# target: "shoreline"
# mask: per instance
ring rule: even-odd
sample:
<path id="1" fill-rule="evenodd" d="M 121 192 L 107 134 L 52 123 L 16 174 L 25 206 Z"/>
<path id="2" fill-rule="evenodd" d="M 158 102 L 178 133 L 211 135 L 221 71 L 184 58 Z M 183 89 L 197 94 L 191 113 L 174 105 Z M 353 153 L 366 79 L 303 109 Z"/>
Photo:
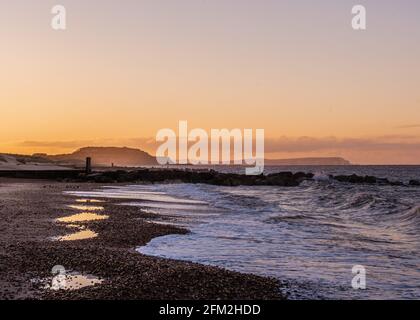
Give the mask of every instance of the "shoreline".
<path id="1" fill-rule="evenodd" d="M 225 299 L 230 300 L 273 300 L 286 298 L 280 293 L 280 280 L 249 274 L 244 274 L 216 267 L 143 255 L 134 249 L 146 244 L 152 239 L 163 235 L 188 233 L 188 230 L 162 224 L 156 224 L 144 220 L 153 216 L 138 207 L 119 206 L 122 200 L 107 200 L 99 205 L 104 207 L 103 213 L 110 218 L 103 220 L 87 221 L 80 224 L 98 234 L 96 238 L 72 241 L 52 241 L 51 238 L 70 233 L 69 228 L 53 221 L 79 212 L 68 206 L 76 203 L 76 197 L 63 194 L 63 191 L 98 188 L 103 185 L 96 183 L 70 183 L 45 180 L 0 179 L 0 246 L 0 299 L 66 300 L 91 299 L 115 300 L 124 299 L 158 300 L 162 299 L 175 300 Z M 76 290 L 52 290 L 44 289 L 33 279 L 52 278 L 51 270 L 56 265 L 62 265 L 69 271 L 96 276 L 104 280 L 101 284 L 86 287 Z"/>

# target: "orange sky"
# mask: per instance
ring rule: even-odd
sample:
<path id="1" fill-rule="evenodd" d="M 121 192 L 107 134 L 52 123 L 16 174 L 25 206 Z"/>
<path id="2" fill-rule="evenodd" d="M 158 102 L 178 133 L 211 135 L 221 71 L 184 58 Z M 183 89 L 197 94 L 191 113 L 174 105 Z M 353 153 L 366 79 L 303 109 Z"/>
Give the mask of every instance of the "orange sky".
<path id="1" fill-rule="evenodd" d="M 314 6 L 313 1 L 233 0 L 220 1 L 162 0 L 108 2 L 94 1 L 60 1 L 68 10 L 68 30 L 60 33 L 49 28 L 51 1 L 44 0 L 33 2 L 19 0 L 8 4 L 0 3 L 0 36 L 2 40 L 0 83 L 0 152 L 27 153 L 42 152 L 53 153 L 68 152 L 85 145 L 117 145 L 144 148 L 153 153 L 154 145 L 151 141 L 159 128 L 177 128 L 178 120 L 188 120 L 190 127 L 211 128 L 264 128 L 267 141 L 267 157 L 343 156 L 356 163 L 420 163 L 420 94 L 418 88 L 420 81 L 420 33 L 419 4 L 411 1 L 366 1 L 368 12 L 368 31 L 355 32 L 350 26 L 352 1 L 322 1 Z"/>

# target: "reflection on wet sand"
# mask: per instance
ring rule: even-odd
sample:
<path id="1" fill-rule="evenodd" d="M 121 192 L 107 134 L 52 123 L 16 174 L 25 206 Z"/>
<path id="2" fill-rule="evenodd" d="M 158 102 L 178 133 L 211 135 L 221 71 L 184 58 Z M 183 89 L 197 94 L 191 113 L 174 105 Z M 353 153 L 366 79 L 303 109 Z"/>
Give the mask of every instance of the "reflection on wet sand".
<path id="1" fill-rule="evenodd" d="M 104 220 L 109 218 L 109 216 L 105 215 L 100 215 L 93 213 L 88 212 L 84 212 L 82 213 L 76 214 L 69 216 L 56 219 L 57 222 L 66 223 L 67 223 L 87 222 L 91 221 Z"/>
<path id="2" fill-rule="evenodd" d="M 72 208 L 73 209 L 84 211 L 100 211 L 104 210 L 104 207 L 100 206 L 96 206 L 82 205 L 69 205 L 68 207 Z"/>
<path id="3" fill-rule="evenodd" d="M 92 199 L 76 199 L 75 201 L 79 203 L 101 203 L 105 202 L 104 200 Z"/>
<path id="4" fill-rule="evenodd" d="M 62 241 L 72 241 L 89 239 L 97 237 L 98 235 L 97 233 L 91 230 L 87 229 L 86 229 L 68 235 L 62 236 L 55 238 L 55 240 Z"/>
<path id="5" fill-rule="evenodd" d="M 107 219 L 110 217 L 107 215 L 101 215 L 92 212 L 95 211 L 101 211 L 105 208 L 101 206 L 79 205 L 68 205 L 70 208 L 82 211 L 82 212 L 68 216 L 59 218 L 55 220 L 58 223 L 64 223 L 69 228 L 77 229 L 78 231 L 73 233 L 62 236 L 54 237 L 53 240 L 58 241 L 72 241 L 90 239 L 98 237 L 97 233 L 87 228 L 81 223 L 93 221 L 98 221 Z M 102 202 L 104 201 L 93 199 L 79 199 L 75 202 L 84 203 Z"/>
<path id="6" fill-rule="evenodd" d="M 46 278 L 39 281 L 43 283 L 48 283 L 44 287 L 44 289 L 57 290 L 77 290 L 82 288 L 96 285 L 101 284 L 104 280 L 99 278 L 92 275 L 85 275 L 78 273 L 72 273 L 65 275 L 60 275 L 53 278 Z"/>

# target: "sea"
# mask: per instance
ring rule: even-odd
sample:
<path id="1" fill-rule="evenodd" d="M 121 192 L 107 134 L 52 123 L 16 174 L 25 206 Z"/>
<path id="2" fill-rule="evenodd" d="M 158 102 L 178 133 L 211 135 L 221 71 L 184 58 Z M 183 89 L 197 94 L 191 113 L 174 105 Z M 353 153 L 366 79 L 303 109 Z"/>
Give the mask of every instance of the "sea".
<path id="1" fill-rule="evenodd" d="M 137 206 L 145 211 L 159 214 L 149 222 L 179 226 L 191 230 L 187 235 L 169 235 L 155 238 L 146 245 L 137 248 L 139 253 L 158 257 L 195 262 L 241 272 L 279 278 L 282 293 L 291 299 L 420 299 L 420 187 L 406 185 L 402 186 L 355 184 L 344 183 L 329 179 L 329 175 L 352 174 L 373 176 L 406 183 L 413 179 L 420 180 L 420 166 L 274 166 L 265 168 L 265 173 L 288 171 L 297 172 L 311 172 L 315 174 L 314 181 L 305 181 L 299 187 L 249 186 L 231 187 L 184 183 L 111 186 L 88 192 L 80 191 L 70 193 L 78 197 L 123 199 L 122 205 Z M 221 171 L 243 173 L 243 168 L 220 167 Z"/>

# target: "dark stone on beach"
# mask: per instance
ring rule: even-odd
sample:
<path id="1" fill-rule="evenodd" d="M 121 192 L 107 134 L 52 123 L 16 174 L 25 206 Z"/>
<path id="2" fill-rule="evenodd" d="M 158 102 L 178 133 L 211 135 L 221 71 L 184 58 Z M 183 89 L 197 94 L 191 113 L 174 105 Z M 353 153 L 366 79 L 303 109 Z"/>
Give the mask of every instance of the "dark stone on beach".
<path id="1" fill-rule="evenodd" d="M 332 178 L 340 182 L 352 183 L 369 184 L 373 184 L 377 183 L 377 178 L 372 176 L 359 176 L 355 174 L 351 175 L 343 175 L 335 176 Z"/>
<path id="2" fill-rule="evenodd" d="M 403 182 L 399 181 L 391 181 L 390 180 L 389 185 L 394 186 L 404 186 L 405 184 Z"/>
<path id="3" fill-rule="evenodd" d="M 376 183 L 383 184 L 388 184 L 391 182 L 386 178 L 376 178 Z"/>
<path id="4" fill-rule="evenodd" d="M 98 176 L 94 178 L 94 181 L 97 183 L 112 183 L 116 182 L 115 180 L 110 177 L 104 176 Z"/>
<path id="5" fill-rule="evenodd" d="M 314 174 L 312 173 L 298 172 L 294 174 L 294 177 L 297 179 L 299 179 L 303 181 L 303 180 L 312 179 L 314 176 Z"/>
<path id="6" fill-rule="evenodd" d="M 265 179 L 264 184 L 270 185 L 289 186 L 298 186 L 303 180 L 310 179 L 314 176 L 311 174 L 298 173 L 294 174 L 290 172 L 280 172 L 282 173 L 269 174 Z"/>

